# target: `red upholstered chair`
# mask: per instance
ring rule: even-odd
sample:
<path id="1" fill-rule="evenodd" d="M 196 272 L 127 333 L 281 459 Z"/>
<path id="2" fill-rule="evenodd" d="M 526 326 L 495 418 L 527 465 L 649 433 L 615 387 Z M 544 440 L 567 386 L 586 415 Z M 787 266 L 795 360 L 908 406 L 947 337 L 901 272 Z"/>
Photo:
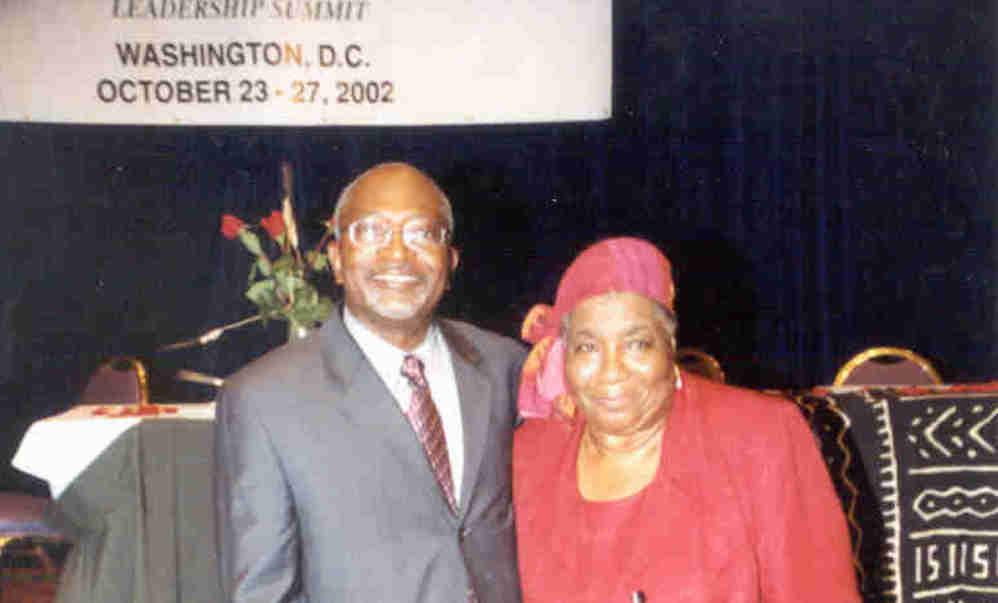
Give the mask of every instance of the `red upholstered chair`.
<path id="1" fill-rule="evenodd" d="M 104 405 L 109 404 L 136 404 L 147 405 L 149 400 L 147 374 L 144 365 L 138 360 L 131 357 L 114 357 L 102 364 L 90 378 L 83 392 L 77 400 L 78 404 Z"/>
<path id="2" fill-rule="evenodd" d="M 834 380 L 834 385 L 930 385 L 943 383 L 936 370 L 928 360 L 910 350 L 892 347 L 873 347 L 853 356 L 838 372 Z"/>
<path id="3" fill-rule="evenodd" d="M 717 382 L 724 383 L 726 378 L 724 372 L 719 363 L 713 356 L 706 352 L 696 348 L 684 347 L 677 350 L 677 363 L 680 368 L 688 372 L 702 376 Z"/>
<path id="4" fill-rule="evenodd" d="M 55 579 L 60 570 L 60 566 L 50 555 L 43 543 L 69 546 L 68 541 L 60 530 L 51 524 L 48 518 L 50 499 L 13 492 L 0 492 L 0 561 L 0 572 L 13 573 L 26 568 L 17 567 L 16 555 L 14 554 L 15 542 L 20 543 L 17 547 L 24 553 L 30 553 L 37 563 L 37 570 L 42 574 L 31 579 Z M 0 585 L 0 600 L 7 601 L 3 597 L 3 587 Z"/>

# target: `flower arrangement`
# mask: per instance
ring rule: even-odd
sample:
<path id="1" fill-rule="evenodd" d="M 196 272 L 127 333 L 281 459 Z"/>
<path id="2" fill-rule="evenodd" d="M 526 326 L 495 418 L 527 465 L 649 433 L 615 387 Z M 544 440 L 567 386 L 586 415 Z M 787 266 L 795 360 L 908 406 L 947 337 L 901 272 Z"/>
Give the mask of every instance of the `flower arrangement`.
<path id="1" fill-rule="evenodd" d="M 286 194 L 282 203 L 282 211 L 273 210 L 270 215 L 259 220 L 259 225 L 269 236 L 264 240 L 254 231 L 255 227 L 231 214 L 223 214 L 221 222 L 221 234 L 229 240 L 238 239 L 255 258 L 250 270 L 248 287 L 245 296 L 257 306 L 258 314 L 223 328 L 222 331 L 258 320 L 280 319 L 289 322 L 289 334 L 296 336 L 324 321 L 332 311 L 334 303 L 327 297 L 320 294 L 307 278 L 312 274 L 328 270 L 328 260 L 322 249 L 331 234 L 331 228 L 328 223 L 326 231 L 316 247 L 302 254 L 290 196 Z"/>
<path id="2" fill-rule="evenodd" d="M 212 343 L 227 331 L 258 321 L 281 320 L 288 322 L 289 338 L 299 338 L 328 317 L 333 309 L 333 302 L 326 296 L 320 295 L 308 278 L 316 273 L 330 269 L 323 247 L 333 233 L 331 221 L 326 223 L 326 231 L 315 248 L 302 254 L 291 199 L 292 170 L 289 163 L 281 162 L 283 197 L 281 211 L 274 210 L 267 216 L 259 220 L 259 226 L 250 224 L 231 214 L 222 214 L 220 233 L 228 240 L 238 239 L 255 258 L 250 270 L 248 287 L 245 296 L 257 306 L 258 314 L 208 331 L 197 337 L 161 346 L 160 350 L 173 350 Z M 186 371 L 184 379 L 218 385 L 210 380 L 216 378 Z M 261 227 L 269 237 L 262 239 L 255 230 Z"/>

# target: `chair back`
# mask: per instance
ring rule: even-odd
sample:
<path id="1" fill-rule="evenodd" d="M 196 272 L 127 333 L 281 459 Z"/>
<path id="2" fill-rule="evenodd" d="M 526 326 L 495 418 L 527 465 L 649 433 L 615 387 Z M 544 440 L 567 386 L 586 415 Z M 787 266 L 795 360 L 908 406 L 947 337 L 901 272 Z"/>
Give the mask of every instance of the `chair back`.
<path id="1" fill-rule="evenodd" d="M 149 400 L 147 374 L 144 366 L 138 359 L 130 357 L 114 357 L 103 363 L 94 373 L 89 380 L 77 403 L 98 405 L 113 404 L 148 404 Z"/>
<path id="2" fill-rule="evenodd" d="M 998 417 L 998 382 L 930 385 L 823 387 L 792 394 L 820 444 L 823 457 L 845 513 L 853 547 L 853 557 L 864 603 L 902 603 L 925 601 L 972 603 L 997 600 L 989 594 L 998 591 L 998 574 L 965 570 L 962 552 L 968 550 L 966 568 L 972 567 L 972 552 L 994 550 L 997 501 L 995 494 L 995 422 Z M 973 592 L 989 593 L 975 599 Z"/>
<path id="3" fill-rule="evenodd" d="M 844 364 L 834 378 L 834 385 L 930 385 L 943 383 L 940 375 L 928 360 L 908 349 L 889 347 L 873 347 L 857 354 Z"/>
<path id="4" fill-rule="evenodd" d="M 20 539 L 42 539 L 54 541 L 64 541 L 65 537 L 59 528 L 53 525 L 50 520 L 49 509 L 52 499 L 15 492 L 0 492 L 0 556 L 5 552 L 8 544 Z"/>
<path id="5" fill-rule="evenodd" d="M 48 508 L 51 503 L 51 499 L 17 492 L 0 492 L 0 540 L 32 536 L 42 536 L 56 538 L 62 537 L 60 531 L 48 522 Z"/>
<path id="6" fill-rule="evenodd" d="M 702 376 L 717 382 L 724 383 L 726 378 L 723 370 L 720 364 L 712 355 L 698 348 L 682 347 L 677 350 L 677 363 L 680 368 L 688 372 Z"/>

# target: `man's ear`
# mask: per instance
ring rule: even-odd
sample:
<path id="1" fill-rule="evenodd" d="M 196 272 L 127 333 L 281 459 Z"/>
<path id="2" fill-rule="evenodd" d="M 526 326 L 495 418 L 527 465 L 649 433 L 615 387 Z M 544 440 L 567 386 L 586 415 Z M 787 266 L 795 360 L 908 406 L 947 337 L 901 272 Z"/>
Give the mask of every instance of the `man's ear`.
<path id="1" fill-rule="evenodd" d="M 335 282 L 340 285 L 343 285 L 342 266 L 342 261 L 340 256 L 340 252 L 337 239 L 328 243 L 326 251 L 330 266 L 333 272 Z"/>
<path id="2" fill-rule="evenodd" d="M 459 263 L 459 252 L 455 247 L 450 247 L 450 272 L 453 273 L 456 269 Z"/>

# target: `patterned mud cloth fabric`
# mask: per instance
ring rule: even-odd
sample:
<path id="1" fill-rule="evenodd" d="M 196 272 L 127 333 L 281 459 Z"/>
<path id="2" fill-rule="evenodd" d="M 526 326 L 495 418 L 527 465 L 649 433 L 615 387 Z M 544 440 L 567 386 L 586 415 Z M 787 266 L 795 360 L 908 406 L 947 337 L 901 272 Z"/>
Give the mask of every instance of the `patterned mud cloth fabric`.
<path id="1" fill-rule="evenodd" d="M 818 438 L 849 521 L 856 566 L 865 601 L 874 602 L 980 603 L 998 601 L 998 383 L 974 385 L 907 388 L 847 388 L 815 391 L 795 396 Z"/>

